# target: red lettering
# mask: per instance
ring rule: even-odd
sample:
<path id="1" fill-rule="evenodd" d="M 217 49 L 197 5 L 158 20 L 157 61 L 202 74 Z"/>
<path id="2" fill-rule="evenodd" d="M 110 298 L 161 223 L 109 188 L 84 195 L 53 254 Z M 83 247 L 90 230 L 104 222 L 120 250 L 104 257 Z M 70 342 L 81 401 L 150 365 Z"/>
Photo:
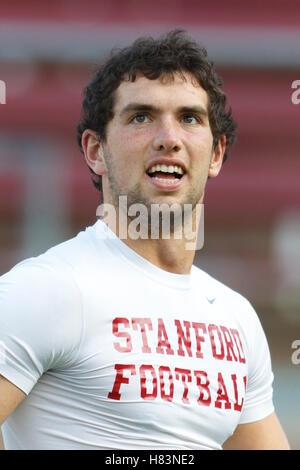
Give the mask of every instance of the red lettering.
<path id="1" fill-rule="evenodd" d="M 142 365 L 139 370 L 140 370 L 140 377 L 141 393 L 141 397 L 145 400 L 154 400 L 157 396 L 157 379 L 155 371 L 152 365 Z M 147 387 L 146 383 L 147 383 L 146 373 L 148 370 L 151 374 L 152 378 L 152 391 L 151 393 L 147 392 Z"/>
<path id="2" fill-rule="evenodd" d="M 162 319 L 158 319 L 158 344 L 156 348 L 156 352 L 161 354 L 165 354 L 163 348 L 166 348 L 166 354 L 170 355 L 174 355 L 174 350 L 172 349 L 170 344 L 168 338 L 164 323 Z M 164 339 L 161 338 L 163 337 Z"/>
<path id="3" fill-rule="evenodd" d="M 234 390 L 235 399 L 234 410 L 241 412 L 244 401 L 244 397 L 239 405 L 238 400 L 238 393 L 237 382 L 237 378 L 236 374 L 232 374 L 231 377 L 233 382 Z"/>
<path id="4" fill-rule="evenodd" d="M 148 329 L 151 330 L 153 329 L 152 326 L 151 320 L 148 318 L 132 318 L 132 325 L 134 330 L 138 330 L 138 326 L 142 327 L 141 328 L 141 333 L 143 345 L 142 348 L 142 352 L 145 353 L 151 353 L 151 350 L 148 344 L 145 325 L 146 326 L 147 324 Z"/>
<path id="5" fill-rule="evenodd" d="M 183 349 L 182 344 L 183 342 L 190 358 L 192 355 L 191 347 L 190 330 L 190 322 L 186 321 L 184 321 L 184 325 L 186 330 L 186 334 L 184 334 L 184 332 L 179 320 L 175 320 L 175 324 L 177 329 L 178 339 L 178 349 L 177 353 L 181 356 L 185 356 L 184 350 Z"/>
<path id="6" fill-rule="evenodd" d="M 224 359 L 225 354 L 224 353 L 224 346 L 219 328 L 215 325 L 211 323 L 208 327 L 209 336 L 210 338 L 213 357 L 220 360 Z M 217 348 L 214 336 L 214 331 L 216 331 L 219 339 L 219 344 L 221 349 L 219 353 L 217 353 Z"/>
<path id="7" fill-rule="evenodd" d="M 239 358 L 239 362 L 241 363 L 245 363 L 246 361 L 242 343 L 238 330 L 234 329 L 230 329 L 232 335 L 234 339 L 238 352 Z"/>
<path id="8" fill-rule="evenodd" d="M 204 371 L 194 371 L 194 375 L 196 376 L 196 382 L 198 387 L 200 391 L 200 393 L 199 397 L 197 401 L 199 405 L 209 406 L 211 402 L 211 395 L 209 387 L 210 381 L 208 380 L 207 373 Z M 204 382 L 206 383 L 202 383 L 202 377 L 204 377 L 206 381 Z M 206 393 L 206 399 L 205 396 L 205 391 Z"/>
<path id="9" fill-rule="evenodd" d="M 108 398 L 116 400 L 120 400 L 121 396 L 122 395 L 118 392 L 120 391 L 121 384 L 128 384 L 129 382 L 129 378 L 123 376 L 123 373 L 126 369 L 130 371 L 131 375 L 135 375 L 136 373 L 135 366 L 131 364 L 115 364 L 116 375 L 114 385 L 112 391 L 108 393 Z"/>
<path id="10" fill-rule="evenodd" d="M 225 409 L 231 409 L 231 405 L 229 401 L 227 390 L 221 373 L 218 373 L 218 387 L 217 398 L 215 402 L 215 407 L 220 408 L 222 408 L 222 402 L 224 402 Z"/>
<path id="11" fill-rule="evenodd" d="M 201 328 L 204 334 L 207 332 L 205 324 L 203 323 L 192 322 L 192 327 L 193 327 L 195 331 L 196 343 L 197 350 L 196 353 L 196 357 L 199 358 L 203 358 L 203 355 L 201 351 L 201 342 L 202 342 L 206 341 L 204 337 L 199 335 L 198 329 Z"/>
<path id="12" fill-rule="evenodd" d="M 119 343 L 115 342 L 113 344 L 115 349 L 119 352 L 131 352 L 132 348 L 131 337 L 129 333 L 127 332 L 120 332 L 118 331 L 119 327 L 119 324 L 124 324 L 125 328 L 129 328 L 129 322 L 127 318 L 120 318 L 118 317 L 113 320 L 112 324 L 112 328 L 113 334 L 117 337 L 122 338 L 126 338 L 126 344 L 127 345 L 123 346 Z"/>
<path id="13" fill-rule="evenodd" d="M 168 367 L 160 366 L 159 369 L 160 386 L 161 390 L 161 398 L 166 401 L 171 402 L 172 402 L 173 398 L 174 390 L 174 386 L 173 377 L 170 368 Z M 168 395 L 165 391 L 165 386 L 164 373 L 168 373 L 169 385 L 169 393 Z"/>
<path id="14" fill-rule="evenodd" d="M 176 385 L 177 389 L 177 396 L 182 393 L 181 399 L 184 404 L 188 405 L 192 402 L 189 396 L 189 385 L 192 381 L 192 374 L 196 378 L 196 382 L 199 392 L 199 396 L 197 400 L 198 405 L 205 406 L 210 406 L 212 402 L 211 390 L 217 390 L 217 395 L 213 405 L 217 408 L 227 410 L 232 409 L 241 413 L 244 404 L 245 396 L 242 389 L 244 383 L 245 391 L 247 382 L 246 376 L 238 378 L 236 374 L 231 374 L 232 386 L 234 397 L 229 397 L 222 373 L 220 371 L 217 376 L 217 388 L 215 382 L 212 387 L 207 372 L 200 370 L 191 371 L 190 369 L 177 368 L 171 369 L 167 366 L 160 366 L 157 371 L 153 365 L 149 364 L 143 364 L 139 367 L 140 391 L 140 397 L 144 400 L 153 401 L 157 399 L 158 395 L 158 379 L 159 381 L 161 399 L 168 402 L 173 402 L 175 385 L 174 387 L 173 372 L 175 375 L 175 379 L 183 384 Z M 132 364 L 115 364 L 115 380 L 111 392 L 108 393 L 107 398 L 120 401 L 121 397 L 120 389 L 122 385 L 130 384 L 130 377 L 136 375 L 136 366 Z M 136 390 L 136 386 L 133 391 L 131 388 L 130 396 Z"/>
<path id="15" fill-rule="evenodd" d="M 188 398 L 187 399 L 188 391 L 188 387 L 186 381 L 190 382 L 192 381 L 191 370 L 183 369 L 179 368 L 175 368 L 175 376 L 176 380 L 180 380 L 180 375 L 181 377 L 181 379 L 184 386 L 184 390 L 182 398 L 183 403 L 189 404 L 190 402 Z"/>
<path id="16" fill-rule="evenodd" d="M 234 347 L 233 343 L 229 330 L 224 326 L 220 326 L 220 328 L 224 336 L 226 346 L 227 350 L 227 354 L 226 358 L 228 361 L 232 361 L 233 359 L 233 357 L 235 361 L 238 361 L 234 351 Z M 232 352 L 232 356 L 231 354 Z"/>

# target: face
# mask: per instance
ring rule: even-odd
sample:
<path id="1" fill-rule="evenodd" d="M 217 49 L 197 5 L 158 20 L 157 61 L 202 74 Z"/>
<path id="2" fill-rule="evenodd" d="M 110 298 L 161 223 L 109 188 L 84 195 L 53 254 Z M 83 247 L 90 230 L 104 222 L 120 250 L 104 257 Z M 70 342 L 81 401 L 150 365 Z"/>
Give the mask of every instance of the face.
<path id="1" fill-rule="evenodd" d="M 208 117 L 208 94 L 190 75 L 186 74 L 184 79 L 179 75 L 151 80 L 139 75 L 134 82 L 123 81 L 116 92 L 114 116 L 107 126 L 106 135 L 106 142 L 101 144 L 101 157 L 104 161 L 104 166 L 93 168 L 96 173 L 102 174 L 104 201 L 118 206 L 119 196 L 127 195 L 127 205 L 143 203 L 149 211 L 151 204 L 174 203 L 195 205 L 203 200 L 204 191 L 208 175 L 215 177 L 221 167 L 224 150 L 221 143 L 214 150 L 213 139 Z"/>

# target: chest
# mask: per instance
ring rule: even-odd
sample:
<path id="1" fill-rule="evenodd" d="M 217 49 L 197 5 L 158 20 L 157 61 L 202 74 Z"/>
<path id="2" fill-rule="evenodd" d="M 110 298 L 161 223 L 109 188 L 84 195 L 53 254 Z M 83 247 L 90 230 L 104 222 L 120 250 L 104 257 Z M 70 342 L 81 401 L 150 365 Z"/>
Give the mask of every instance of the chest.
<path id="1" fill-rule="evenodd" d="M 194 430 L 198 429 L 201 422 L 207 433 L 221 433 L 220 442 L 230 435 L 238 423 L 245 399 L 248 368 L 247 349 L 243 331 L 236 322 L 233 315 L 227 313 L 223 306 L 217 304 L 211 305 L 200 296 L 181 295 L 173 296 L 165 291 L 159 295 L 135 295 L 133 290 L 126 295 L 122 290 L 112 295 L 90 295 L 86 306 L 84 335 L 76 369 L 76 380 L 96 390 L 103 402 L 120 417 L 143 421 L 143 417 L 149 414 L 159 424 L 163 418 L 168 422 L 180 423 Z"/>

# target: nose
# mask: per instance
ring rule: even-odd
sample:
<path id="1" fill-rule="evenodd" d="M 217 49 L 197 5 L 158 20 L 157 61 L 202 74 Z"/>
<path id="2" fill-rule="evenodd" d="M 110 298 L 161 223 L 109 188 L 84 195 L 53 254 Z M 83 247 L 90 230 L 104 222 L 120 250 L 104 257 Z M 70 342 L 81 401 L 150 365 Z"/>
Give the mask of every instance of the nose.
<path id="1" fill-rule="evenodd" d="M 176 124 L 169 119 L 164 121 L 160 121 L 153 141 L 153 146 L 156 151 L 172 152 L 179 152 L 182 147 L 181 140 L 179 134 L 179 129 L 177 129 Z"/>

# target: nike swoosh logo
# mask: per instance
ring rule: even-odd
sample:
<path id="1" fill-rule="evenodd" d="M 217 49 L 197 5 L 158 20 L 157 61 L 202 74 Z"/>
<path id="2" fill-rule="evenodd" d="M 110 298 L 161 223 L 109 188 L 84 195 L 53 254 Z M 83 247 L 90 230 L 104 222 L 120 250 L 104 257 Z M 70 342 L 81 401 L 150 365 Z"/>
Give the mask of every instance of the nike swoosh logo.
<path id="1" fill-rule="evenodd" d="M 211 304 L 213 304 L 215 300 L 215 298 L 207 298 L 208 302 Z"/>

